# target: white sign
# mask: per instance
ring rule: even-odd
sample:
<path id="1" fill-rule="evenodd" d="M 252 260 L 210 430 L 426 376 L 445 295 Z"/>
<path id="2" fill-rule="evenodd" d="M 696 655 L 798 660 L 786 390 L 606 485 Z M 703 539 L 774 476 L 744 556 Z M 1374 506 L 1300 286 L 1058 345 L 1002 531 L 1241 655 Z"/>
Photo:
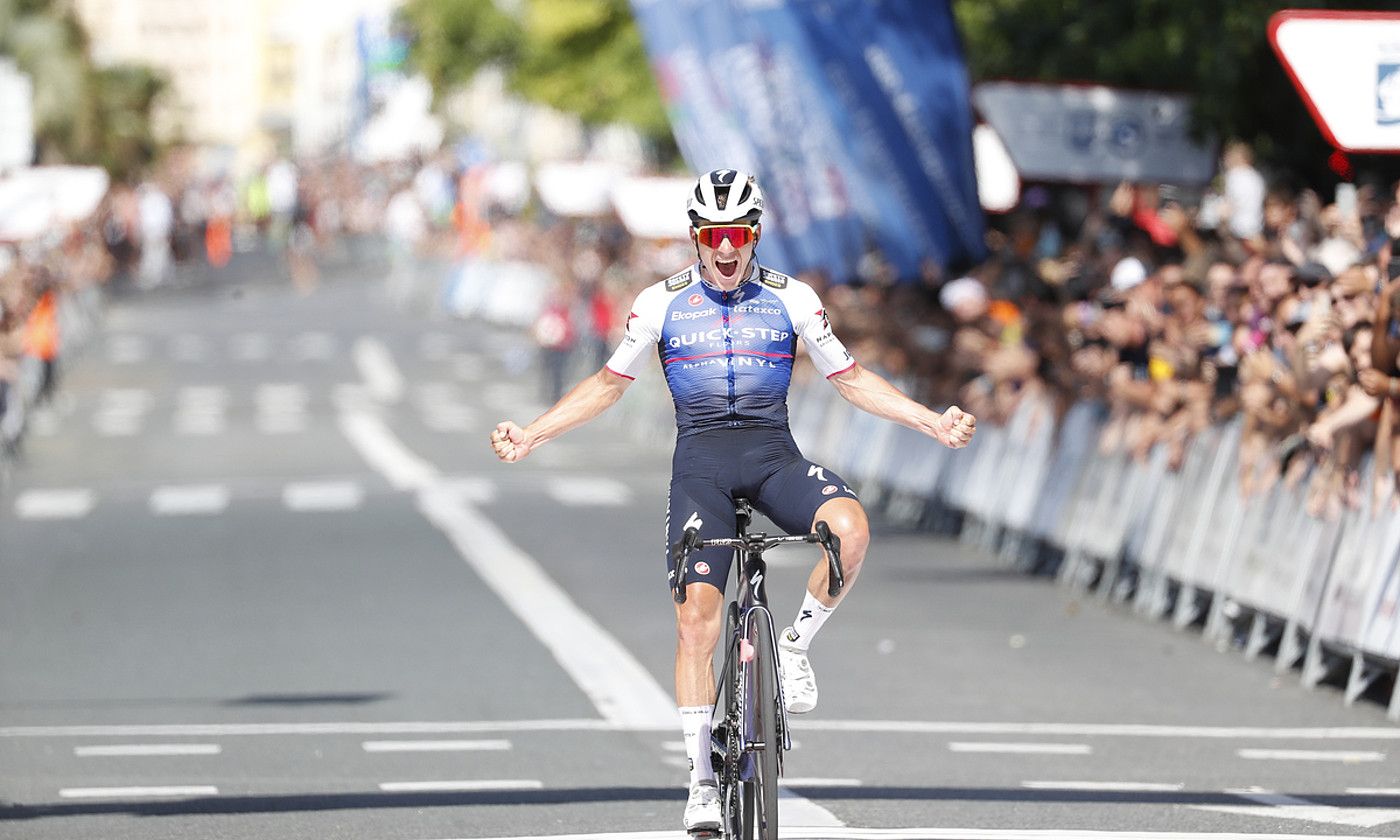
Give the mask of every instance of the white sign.
<path id="1" fill-rule="evenodd" d="M 1023 181 L 1064 181 L 1078 183 L 1113 183 L 1122 180 L 1185 184 L 1201 184 L 1213 177 L 1216 158 L 1214 144 L 1194 141 L 1189 134 L 1189 97 L 1179 94 L 1125 90 L 1093 85 L 1068 85 L 997 81 L 976 84 L 971 99 L 978 112 L 1002 140 Z"/>
<path id="2" fill-rule="evenodd" d="M 31 164 L 34 156 L 32 85 L 29 76 L 20 72 L 13 61 L 0 58 L 0 171 Z"/>
<path id="3" fill-rule="evenodd" d="M 1269 23 L 1270 42 L 1326 138 L 1340 149 L 1352 152 L 1400 152 L 1400 13 L 1307 11 L 1289 10 L 1274 14 Z"/>

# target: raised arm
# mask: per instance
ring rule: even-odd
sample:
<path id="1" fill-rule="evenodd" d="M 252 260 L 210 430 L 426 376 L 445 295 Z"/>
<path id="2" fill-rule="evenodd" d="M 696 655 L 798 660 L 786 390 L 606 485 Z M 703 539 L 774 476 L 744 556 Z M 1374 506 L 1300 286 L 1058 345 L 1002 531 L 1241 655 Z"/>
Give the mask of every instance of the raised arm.
<path id="1" fill-rule="evenodd" d="M 847 370 L 829 378 L 840 395 L 854 406 L 879 417 L 896 422 L 927 435 L 951 448 L 961 448 L 967 445 L 975 432 L 976 417 L 953 406 L 941 414 L 909 398 L 882 377 L 856 363 Z"/>
<path id="2" fill-rule="evenodd" d="M 491 443 L 498 457 L 503 461 L 514 462 L 522 459 L 538 446 L 592 420 L 620 399 L 632 380 L 613 372 L 605 367 L 578 384 L 547 411 L 523 428 L 511 421 L 501 421 L 491 433 Z"/>

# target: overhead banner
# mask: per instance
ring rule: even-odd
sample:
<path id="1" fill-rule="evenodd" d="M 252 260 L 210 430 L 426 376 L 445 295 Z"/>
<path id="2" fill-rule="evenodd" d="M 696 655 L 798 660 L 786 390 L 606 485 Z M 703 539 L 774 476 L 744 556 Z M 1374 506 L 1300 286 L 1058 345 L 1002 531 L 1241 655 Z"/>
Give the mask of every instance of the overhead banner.
<path id="1" fill-rule="evenodd" d="M 1122 180 L 1188 184 L 1206 184 L 1215 174 L 1215 144 L 1193 140 L 1189 130 L 1190 100 L 1186 95 L 1085 85 L 1000 81 L 978 83 L 971 98 L 979 113 L 1003 140 L 1022 180 L 1085 183 L 1114 183 Z"/>
<path id="2" fill-rule="evenodd" d="M 957 267 L 983 258 L 983 221 L 975 182 L 967 72 L 947 0 L 632 0 L 680 150 L 696 173 L 718 168 L 740 168 L 756 173 L 767 198 L 760 260 L 782 271 L 825 270 L 835 282 L 849 281 L 863 253 L 877 246 L 904 279 L 916 278 L 925 260 Z"/>

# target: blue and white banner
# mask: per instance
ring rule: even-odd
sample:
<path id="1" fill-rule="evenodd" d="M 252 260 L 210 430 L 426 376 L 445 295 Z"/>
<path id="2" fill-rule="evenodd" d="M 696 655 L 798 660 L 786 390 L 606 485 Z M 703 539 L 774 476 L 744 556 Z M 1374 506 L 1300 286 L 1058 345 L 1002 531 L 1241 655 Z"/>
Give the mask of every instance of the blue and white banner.
<path id="1" fill-rule="evenodd" d="M 864 251 L 877 246 L 905 280 L 917 276 L 925 259 L 943 266 L 968 264 L 983 258 L 983 220 L 976 189 L 967 73 L 947 0 L 632 0 L 680 149 L 696 173 L 726 166 L 754 171 L 768 199 L 760 260 L 784 272 L 823 268 L 836 283 L 850 280 Z"/>

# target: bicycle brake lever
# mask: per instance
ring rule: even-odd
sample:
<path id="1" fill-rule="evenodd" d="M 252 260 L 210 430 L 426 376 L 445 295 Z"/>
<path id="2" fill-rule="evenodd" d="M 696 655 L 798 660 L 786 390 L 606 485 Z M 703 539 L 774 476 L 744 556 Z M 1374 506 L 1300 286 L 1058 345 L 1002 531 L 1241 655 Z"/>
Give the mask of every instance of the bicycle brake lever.
<path id="1" fill-rule="evenodd" d="M 829 597 L 834 597 L 838 595 L 844 586 L 844 572 L 841 565 L 840 556 L 840 537 L 832 533 L 827 523 L 823 520 L 816 523 L 814 529 L 819 541 L 825 550 L 827 555 L 829 566 L 828 585 L 827 589 Z"/>
<path id="2" fill-rule="evenodd" d="M 700 539 L 698 529 L 690 528 L 684 532 L 683 538 L 672 547 L 672 557 L 674 562 L 675 576 L 673 587 L 673 601 L 678 604 L 683 604 L 687 601 L 686 584 L 686 578 L 689 570 L 690 556 L 699 545 Z"/>

